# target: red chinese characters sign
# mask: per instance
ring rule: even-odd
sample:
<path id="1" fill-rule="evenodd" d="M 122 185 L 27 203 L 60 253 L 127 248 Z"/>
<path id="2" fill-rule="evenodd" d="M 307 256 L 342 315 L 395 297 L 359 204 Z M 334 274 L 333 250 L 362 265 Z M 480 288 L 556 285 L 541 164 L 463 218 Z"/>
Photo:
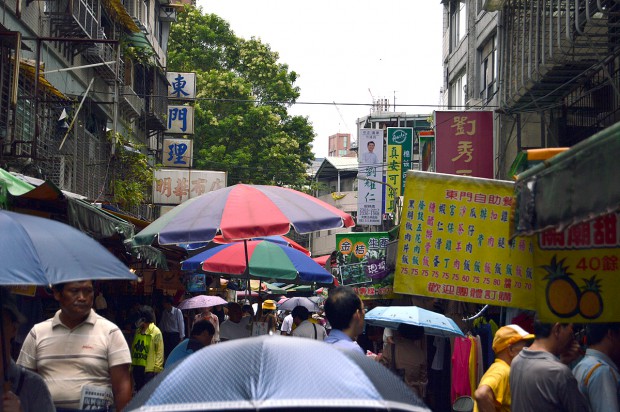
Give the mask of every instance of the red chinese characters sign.
<path id="1" fill-rule="evenodd" d="M 489 178 L 493 178 L 493 112 L 489 111 L 435 111 L 436 137 L 435 141 L 436 149 L 436 171 L 440 173 Z"/>

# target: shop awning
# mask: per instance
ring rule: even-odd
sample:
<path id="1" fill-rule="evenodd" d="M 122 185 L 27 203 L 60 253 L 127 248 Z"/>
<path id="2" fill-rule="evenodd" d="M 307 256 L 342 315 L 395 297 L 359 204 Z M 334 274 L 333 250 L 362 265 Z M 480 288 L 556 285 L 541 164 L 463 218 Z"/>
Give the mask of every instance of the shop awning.
<path id="1" fill-rule="evenodd" d="M 569 150 L 569 147 L 558 147 L 556 148 L 539 148 L 522 150 L 516 157 L 511 166 L 509 173 L 509 178 L 515 178 L 526 170 L 535 166 L 562 152 Z"/>
<path id="2" fill-rule="evenodd" d="M 147 38 L 145 33 L 141 32 L 138 32 L 127 35 L 126 40 L 128 44 L 134 47 L 141 48 L 150 53 L 154 53 L 154 49 Z"/>
<path id="3" fill-rule="evenodd" d="M 0 201 L 3 205 L 6 204 L 7 199 L 6 195 L 10 194 L 14 196 L 19 196 L 28 192 L 35 188 L 34 186 L 14 176 L 10 173 L 0 168 Z"/>
<path id="4" fill-rule="evenodd" d="M 140 30 L 132 18 L 128 13 L 124 6 L 120 0 L 104 0 L 103 3 L 104 6 L 110 14 L 114 16 L 126 29 L 132 32 L 139 32 Z"/>
<path id="5" fill-rule="evenodd" d="M 515 235 L 532 234 L 551 227 L 562 229 L 574 224 L 590 220 L 598 216 L 620 210 L 620 187 L 615 180 L 620 174 L 620 122 L 574 146 L 570 149 L 518 175 L 515 190 L 516 203 L 513 230 Z"/>
<path id="6" fill-rule="evenodd" d="M 85 200 L 83 196 L 61 190 L 51 182 L 8 172 L 0 168 L 0 185 L 7 187 L 7 191 L 14 198 L 20 209 L 27 210 L 28 203 L 32 202 L 37 214 L 45 214 L 46 210 L 41 210 L 41 202 L 51 205 L 66 202 L 66 215 L 67 223 L 96 239 L 101 239 L 113 237 L 119 235 L 125 239 L 131 238 L 134 234 L 134 226 L 130 223 L 98 208 Z M 54 212 L 58 212 L 63 207 L 53 207 Z M 47 212 L 52 213 L 50 208 Z"/>
<path id="7" fill-rule="evenodd" d="M 57 89 L 45 78 L 43 74 L 39 74 L 39 86 L 48 93 L 57 97 L 60 99 L 69 101 L 72 100 Z M 20 60 L 20 71 L 24 74 L 34 80 L 36 71 L 35 69 L 34 62 L 24 61 L 26 60 Z"/>

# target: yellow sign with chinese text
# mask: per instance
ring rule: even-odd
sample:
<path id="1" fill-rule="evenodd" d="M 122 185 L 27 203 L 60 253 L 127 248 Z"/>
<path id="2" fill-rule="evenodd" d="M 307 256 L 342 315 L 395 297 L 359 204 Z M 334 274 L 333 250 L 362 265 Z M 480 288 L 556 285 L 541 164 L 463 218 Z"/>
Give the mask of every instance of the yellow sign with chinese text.
<path id="1" fill-rule="evenodd" d="M 396 196 L 400 196 L 402 185 L 402 165 L 403 161 L 402 150 L 402 145 L 388 145 L 387 156 L 387 160 L 386 181 L 394 190 L 386 190 L 386 196 L 385 211 L 388 213 L 394 212 L 395 208 Z"/>
<path id="2" fill-rule="evenodd" d="M 533 248 L 531 239 L 521 237 L 510 242 L 509 231 L 509 218 L 513 196 L 513 182 L 415 171 L 408 171 L 406 178 L 404 204 L 401 223 L 394 284 L 395 293 L 418 295 L 477 303 L 533 309 L 535 305 L 533 270 Z"/>
<path id="3" fill-rule="evenodd" d="M 536 281 L 536 292 L 537 312 L 542 320 L 552 322 L 620 322 L 620 287 L 618 283 L 620 252 L 620 216 L 614 212 L 586 222 L 576 224 L 562 231 L 549 229 L 532 237 L 536 239 L 534 253 L 534 277 Z"/>

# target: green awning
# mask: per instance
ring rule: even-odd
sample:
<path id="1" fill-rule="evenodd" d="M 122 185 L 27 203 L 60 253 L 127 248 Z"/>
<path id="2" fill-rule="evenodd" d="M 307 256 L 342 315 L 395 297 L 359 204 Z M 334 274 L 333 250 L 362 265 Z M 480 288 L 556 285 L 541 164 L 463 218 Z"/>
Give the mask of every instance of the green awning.
<path id="1" fill-rule="evenodd" d="M 101 209 L 86 201 L 79 199 L 66 197 L 68 210 L 67 215 L 68 223 L 72 226 L 96 239 L 100 239 L 112 237 L 116 235 L 120 235 L 125 239 L 131 238 L 134 234 L 134 226 L 130 223 L 111 214 Z"/>
<path id="2" fill-rule="evenodd" d="M 540 164 L 518 175 L 515 187 L 516 205 L 515 203 L 514 235 L 532 234 L 551 227 L 564 228 L 574 224 L 590 220 L 598 216 L 620 210 L 620 186 L 615 180 L 620 174 L 620 121 L 584 141 Z"/>
<path id="3" fill-rule="evenodd" d="M 0 168 L 0 208 L 4 209 L 8 209 L 8 195 L 19 196 L 28 192 L 36 187 L 22 180 L 14 176 L 10 173 Z"/>
<path id="4" fill-rule="evenodd" d="M 34 199 L 53 203 L 66 201 L 67 207 L 67 223 L 72 226 L 98 240 L 119 235 L 127 240 L 134 235 L 134 226 L 130 223 L 105 211 L 82 199 L 78 195 L 68 192 L 64 192 L 51 182 L 13 174 L 0 168 L 0 201 L 4 208 L 8 208 L 8 195 L 23 199 Z M 27 182 L 28 179 L 36 184 L 41 183 L 37 186 Z"/>
<path id="5" fill-rule="evenodd" d="M 126 36 L 126 40 L 129 45 L 138 48 L 144 49 L 144 51 L 150 54 L 155 54 L 154 50 L 151 44 L 146 36 L 146 34 L 140 31 L 141 32 L 132 33 Z"/>

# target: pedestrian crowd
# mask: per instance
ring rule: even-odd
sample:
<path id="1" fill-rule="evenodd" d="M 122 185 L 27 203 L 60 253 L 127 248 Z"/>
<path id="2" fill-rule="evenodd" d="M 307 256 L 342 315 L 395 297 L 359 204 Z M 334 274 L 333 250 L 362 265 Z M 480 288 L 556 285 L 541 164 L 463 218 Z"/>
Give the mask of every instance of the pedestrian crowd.
<path id="1" fill-rule="evenodd" d="M 422 399 L 428 399 L 429 371 L 427 339 L 423 327 L 402 323 L 396 330 L 386 329 L 379 355 L 364 350 L 360 345 L 362 333 L 366 333 L 364 302 L 348 287 L 333 287 L 324 303 L 324 320 L 303 306 L 295 306 L 291 312 L 279 313 L 275 300 L 263 301 L 257 317 L 251 304 L 228 303 L 223 314 L 217 307 L 203 308 L 188 326 L 183 312 L 176 307 L 171 297 L 164 297 L 158 323 L 153 309 L 139 304 L 132 309 L 133 335 L 129 340 L 118 326 L 94 310 L 107 311 L 108 305 L 102 303 L 103 295 L 99 293 L 99 303 L 95 305 L 95 289 L 92 280 L 53 285 L 53 295 L 60 307 L 53 317 L 34 325 L 25 338 L 16 361 L 11 356 L 11 342 L 24 318 L 18 310 L 12 295 L 5 289 L 1 289 L 3 347 L 5 361 L 2 365 L 4 375 L 11 385 L 3 397 L 3 412 L 105 410 L 122 410 L 137 392 L 158 374 L 199 350 L 213 344 L 264 333 L 318 340 L 361 356 L 370 356 L 391 370 Z M 574 324 L 546 323 L 535 320 L 532 332 L 514 324 L 503 326 L 495 332 L 492 343 L 495 360 L 478 381 L 472 395 L 473 409 L 480 412 L 493 411 L 619 411 L 620 388 L 618 365 L 620 358 L 620 323 L 590 324 L 584 327 L 583 339 L 576 341 Z"/>

